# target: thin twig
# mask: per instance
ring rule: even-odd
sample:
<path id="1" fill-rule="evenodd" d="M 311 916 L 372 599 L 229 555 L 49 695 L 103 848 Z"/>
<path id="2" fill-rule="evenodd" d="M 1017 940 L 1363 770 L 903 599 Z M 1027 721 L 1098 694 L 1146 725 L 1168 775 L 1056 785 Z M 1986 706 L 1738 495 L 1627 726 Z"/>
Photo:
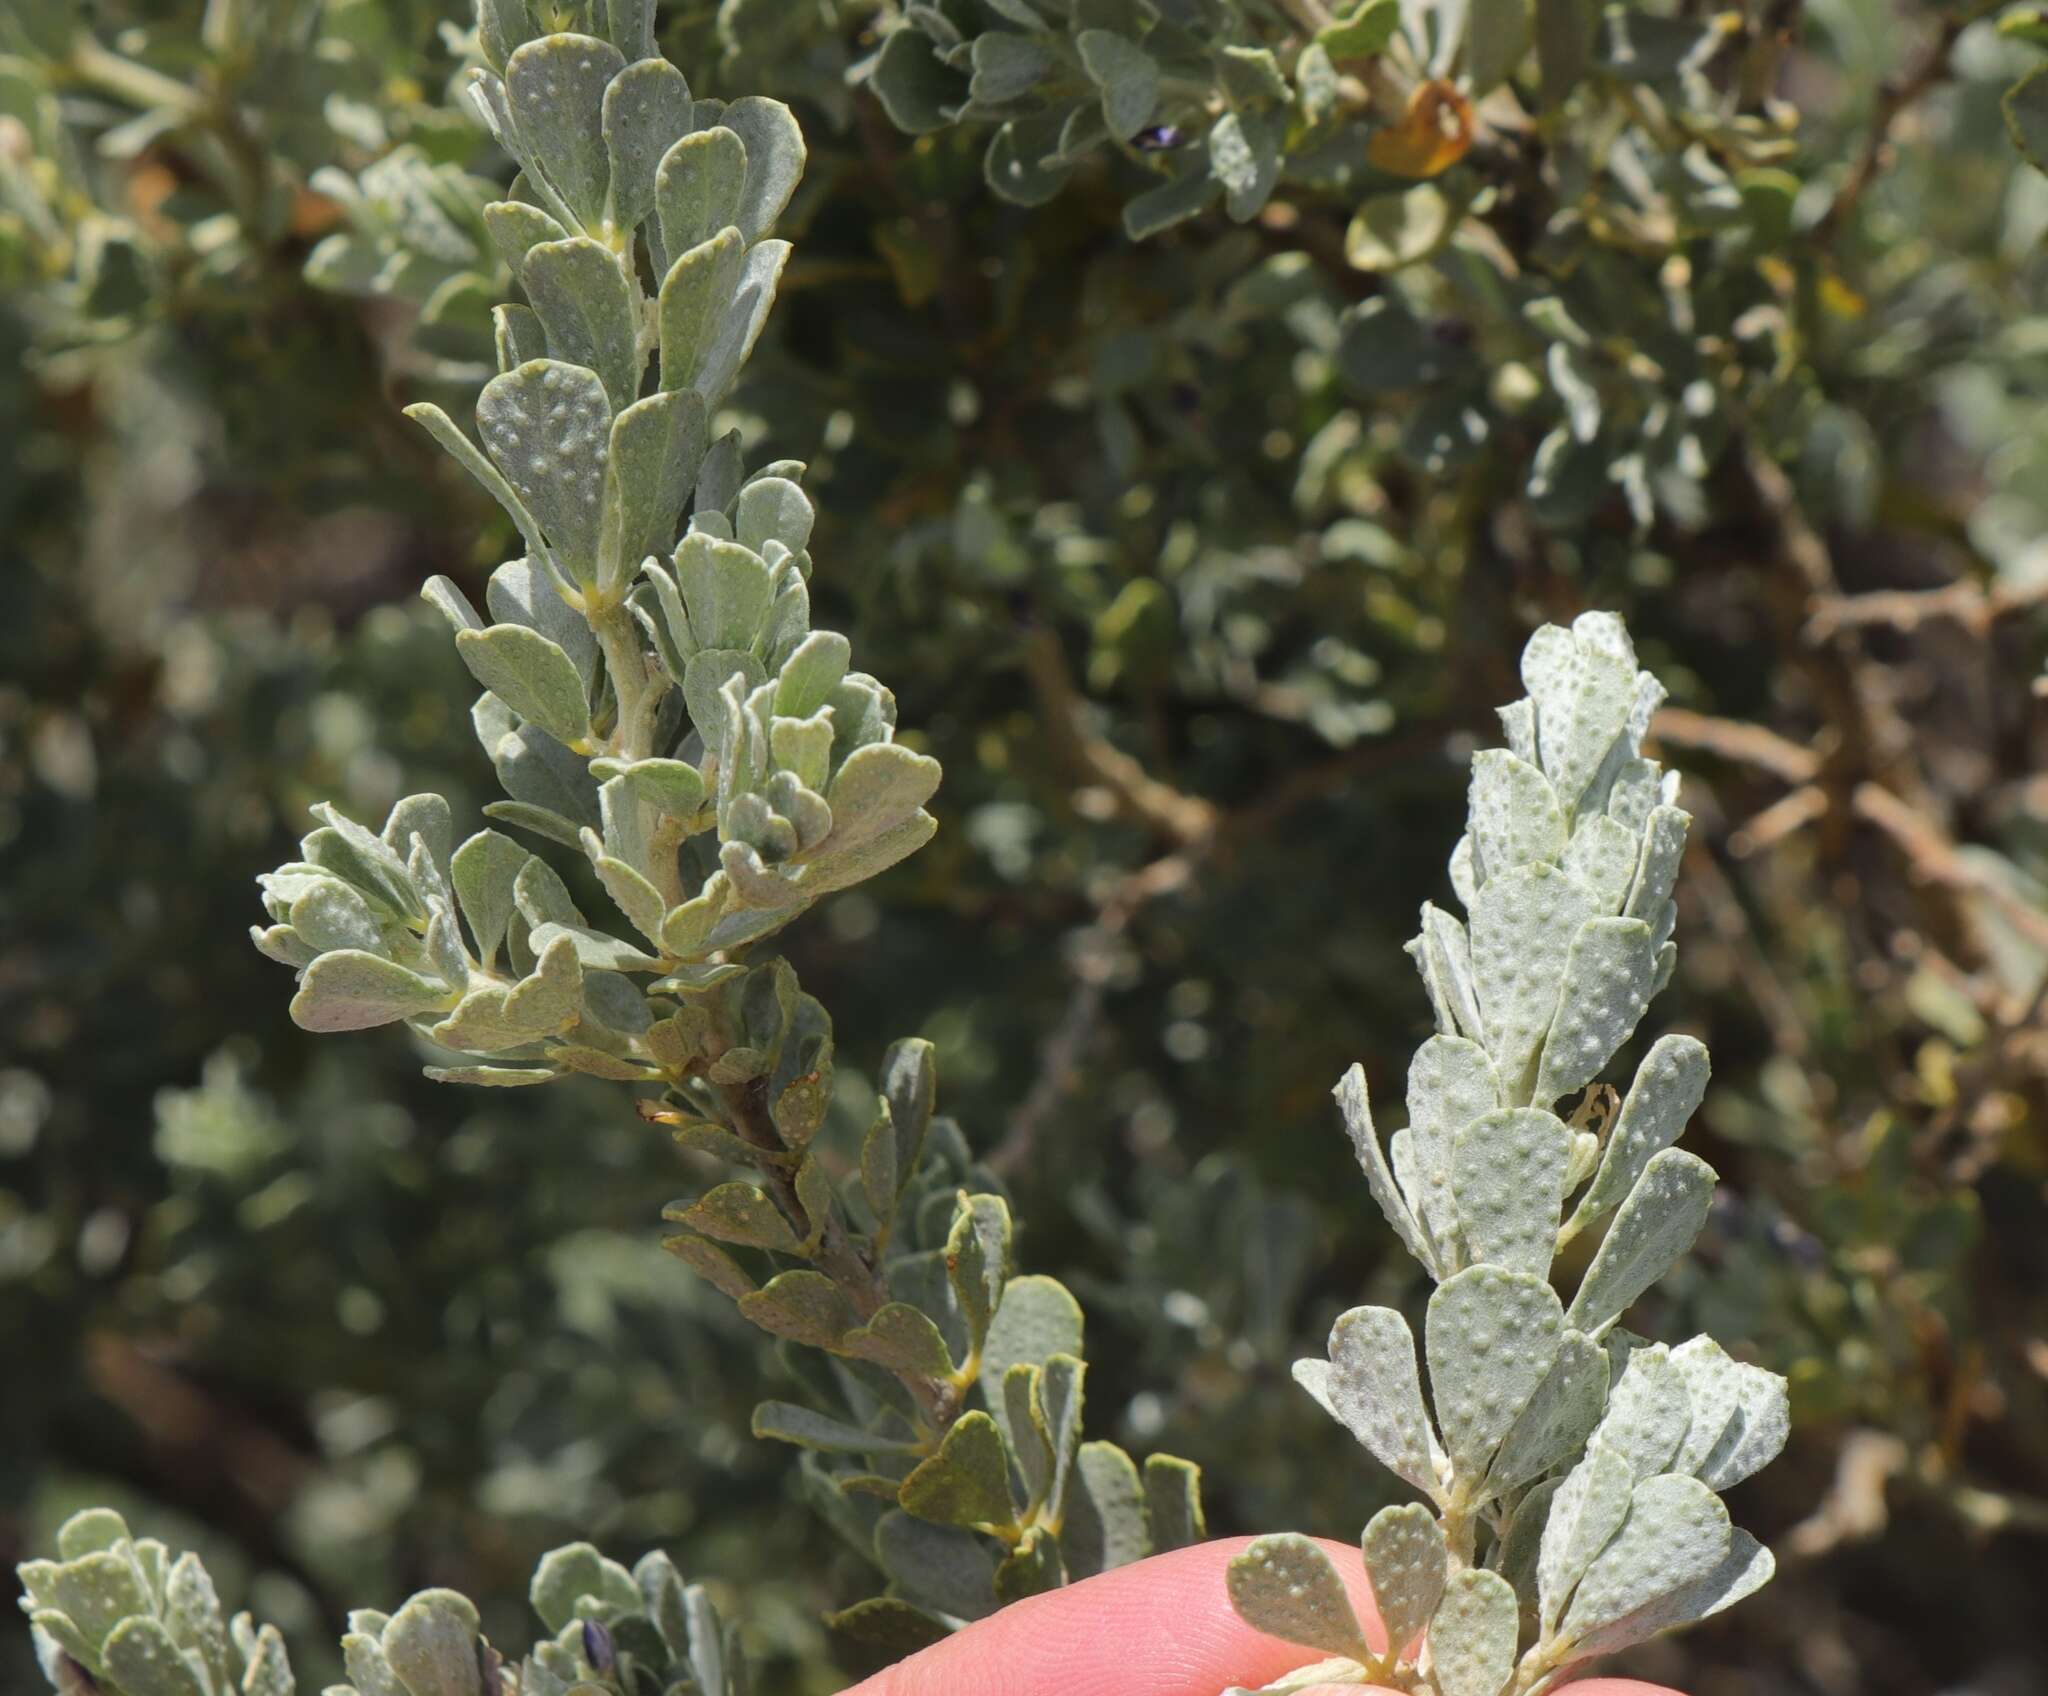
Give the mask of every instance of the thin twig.
<path id="1" fill-rule="evenodd" d="M 1856 786 L 1851 799 L 1856 815 L 1881 830 L 1904 852 L 1918 881 L 1981 896 L 1997 908 L 2006 921 L 2036 947 L 2048 950 L 2048 916 L 2005 886 L 1995 875 L 1963 855 L 1935 823 L 1881 785 L 1867 781 Z"/>
<path id="2" fill-rule="evenodd" d="M 1861 147 L 1842 188 L 1814 228 L 1813 241 L 1822 247 L 1833 241 L 1873 181 L 1890 163 L 1892 134 L 1901 116 L 1951 75 L 1951 53 L 1959 37 L 1970 25 L 1998 10 L 2005 0 L 1980 0 L 1942 18 L 1933 41 L 1902 75 L 1881 84 Z"/>
<path id="3" fill-rule="evenodd" d="M 1043 727 L 1058 756 L 1080 776 L 1107 791 L 1120 811 L 1149 827 L 1168 841 L 1185 848 L 1204 841 L 1214 832 L 1218 813 L 1211 803 L 1188 795 L 1148 774 L 1139 761 L 1091 730 L 1089 704 L 1074 683 L 1057 635 L 1045 627 L 1031 632 L 1023 645 L 1023 667 L 1040 704 Z"/>
<path id="4" fill-rule="evenodd" d="M 1653 716 L 1651 733 L 1658 741 L 1707 752 L 1736 763 L 1757 767 L 1795 786 L 1811 783 L 1822 769 L 1819 755 L 1761 726 L 1702 714 L 1687 709 L 1666 707 Z"/>
<path id="5" fill-rule="evenodd" d="M 1931 619 L 1952 621 L 1981 640 L 2000 618 L 2048 603 L 2048 580 L 2027 584 L 1995 584 L 1987 588 L 1973 582 L 1958 582 L 1928 590 L 1892 590 L 1815 598 L 1807 627 L 1809 641 L 1826 642 L 1845 629 L 1881 627 L 1909 634 Z"/>

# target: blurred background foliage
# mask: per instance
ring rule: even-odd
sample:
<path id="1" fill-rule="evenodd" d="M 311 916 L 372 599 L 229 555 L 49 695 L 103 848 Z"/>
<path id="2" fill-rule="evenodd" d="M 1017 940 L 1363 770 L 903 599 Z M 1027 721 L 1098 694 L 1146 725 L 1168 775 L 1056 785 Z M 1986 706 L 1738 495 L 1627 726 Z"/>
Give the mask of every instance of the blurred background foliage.
<path id="1" fill-rule="evenodd" d="M 771 93 L 798 108 L 812 153 L 782 305 L 735 401 L 752 442 L 810 461 L 821 622 L 852 630 L 948 772 L 934 845 L 795 936 L 792 957 L 839 1024 L 841 1138 L 867 1122 L 866 1064 L 913 1031 L 939 1043 L 943 1102 L 1016 1192 L 1025 1264 L 1069 1278 L 1090 1308 L 1093 1428 L 1204 1463 L 1212 1529 L 1349 1531 L 1375 1487 L 1285 1372 L 1340 1307 L 1399 1296 L 1410 1273 L 1365 1209 L 1326 1091 L 1353 1058 L 1385 1095 L 1428 1016 L 1399 951 L 1463 813 L 1463 766 L 1528 629 L 1591 605 L 1620 609 L 1675 698 L 1656 729 L 1697 813 L 1670 1021 L 1707 1039 L 1718 1068 L 1693 1138 L 1729 1182 L 1665 1317 L 1791 1376 L 1794 1447 L 1737 1505 L 1784 1563 L 1761 1600 L 1633 1664 L 1699 1695 L 2038 1691 L 2048 1680 L 2036 1610 L 2048 1515 L 2048 801 L 2040 675 L 2048 578 L 2048 181 L 2013 152 L 1999 102 L 2048 33 L 2029 9 L 1842 0 L 1649 5 L 1670 30 L 1735 29 L 1769 74 L 1728 99 L 1771 136 L 1711 218 L 1648 164 L 1629 178 L 1638 223 L 1601 220 L 1604 179 L 1574 183 L 1592 251 L 1525 287 L 1514 221 L 1559 210 L 1515 183 L 1538 146 L 1498 123 L 1445 192 L 1485 195 L 1460 239 L 1403 266 L 1361 249 L 1352 214 L 1389 184 L 1305 169 L 1241 225 L 1216 208 L 1140 243 L 1122 225 L 1143 161 L 1095 155 L 1036 208 L 994 196 L 973 122 L 902 136 L 863 84 L 896 10 L 875 0 L 681 0 L 660 31 L 699 94 Z M 289 1025 L 283 976 L 242 941 L 255 890 L 323 796 L 366 818 L 422 787 L 472 808 L 486 787 L 458 664 L 413 592 L 435 570 L 478 590 L 507 528 L 394 410 L 475 380 L 494 258 L 463 216 L 505 164 L 443 96 L 471 54 L 466 18 L 429 0 L 17 0 L 0 20 L 0 1161 L 0 1555 L 17 1560 L 87 1500 L 201 1551 L 323 1682 L 340 1613 L 437 1582 L 504 1599 L 510 1640 L 534 1555 L 583 1534 L 625 1557 L 662 1544 L 741 1612 L 773 1692 L 837 1687 L 820 1613 L 872 1587 L 801 1503 L 786 1452 L 746 1435 L 773 1350 L 655 1246 L 679 1156 L 594 1085 L 495 1096 L 430 1085 L 388 1034 L 315 1042 Z M 1686 430 L 1645 414 L 1725 328 L 1739 371 Z M 1620 80 L 1614 136 L 1671 124 L 1687 93 Z M 27 1680 L 26 1631 L 0 1624 L 0 1678 Z M 1298 9 L 1246 4 L 1245 29 L 1276 39 Z"/>

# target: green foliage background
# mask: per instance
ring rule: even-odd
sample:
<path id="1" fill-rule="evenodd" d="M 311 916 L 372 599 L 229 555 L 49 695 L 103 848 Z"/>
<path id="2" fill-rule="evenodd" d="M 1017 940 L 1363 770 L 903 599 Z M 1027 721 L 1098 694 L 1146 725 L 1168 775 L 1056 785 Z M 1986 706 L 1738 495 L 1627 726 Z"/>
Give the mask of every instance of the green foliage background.
<path id="1" fill-rule="evenodd" d="M 1516 386 L 1527 335 L 1454 270 L 1398 283 L 1345 262 L 1355 190 L 1302 190 L 1243 226 L 1214 211 L 1139 245 L 1121 227 L 1133 166 L 1096 161 L 1036 209 L 993 197 L 972 126 L 906 139 L 855 78 L 890 14 L 862 0 L 729 0 L 664 9 L 662 40 L 700 94 L 769 93 L 796 106 L 812 149 L 781 306 L 736 398 L 752 441 L 810 462 L 822 620 L 854 633 L 947 773 L 934 845 L 792 937 L 792 958 L 839 1025 L 841 1139 L 865 1124 L 882 1046 L 913 1031 L 939 1044 L 942 1100 L 1015 1189 L 1025 1265 L 1067 1277 L 1090 1308 L 1093 1428 L 1204 1463 L 1212 1529 L 1346 1531 L 1383 1498 L 1286 1371 L 1343 1305 L 1398 1296 L 1410 1271 L 1363 1202 L 1326 1091 L 1353 1058 L 1384 1092 L 1428 1017 L 1400 950 L 1463 814 L 1463 763 L 1530 627 L 1593 605 L 1621 610 L 1681 710 L 1659 728 L 1700 820 L 1681 889 L 1682 964 L 1665 1018 L 1707 1039 L 1717 1073 L 1692 1139 L 1726 1179 L 1722 1206 L 1666 1313 L 1792 1378 L 1794 1446 L 1735 1506 L 1780 1552 L 1782 1577 L 1758 1600 L 1633 1664 L 1693 1692 L 2028 1691 L 2048 1681 L 2033 1608 L 2048 1514 L 2048 1174 L 2040 998 L 2048 940 L 2041 591 L 2048 578 L 2048 182 L 2011 149 L 1999 95 L 2038 60 L 2025 27 L 1872 0 L 1750 7 L 1755 34 L 1793 33 L 1775 85 L 1798 109 L 1796 230 L 1680 231 L 1664 252 L 1616 243 L 1595 328 L 1614 457 L 1634 439 L 1626 351 L 1675 251 L 1703 288 L 1783 315 L 1768 369 L 1704 427 L 1698 474 L 1640 510 L 1602 480 L 1567 514 L 1528 493 L 1528 463 L 1557 408 Z M 774 1351 L 657 1247 L 659 1205 L 687 1185 L 672 1146 L 597 1084 L 489 1095 L 430 1085 L 391 1033 L 314 1042 L 286 1020 L 284 977 L 243 943 L 254 888 L 323 796 L 368 819 L 423 787 L 470 809 L 488 793 L 460 666 L 413 591 L 434 570 L 478 588 L 508 527 L 395 413 L 398 401 L 456 395 L 488 345 L 438 273 L 365 298 L 310 286 L 303 267 L 339 212 L 309 179 L 405 148 L 489 178 L 502 163 L 441 101 L 467 26 L 422 0 L 262 6 L 112 0 L 82 9 L 92 39 L 200 94 L 169 119 L 78 47 L 69 5 L 7 19 L 0 222 L 0 855 L 0 1554 L 18 1559 L 89 1500 L 191 1545 L 281 1627 L 317 1688 L 341 1611 L 437 1582 L 516 1603 L 537 1551 L 584 1534 L 624 1557 L 660 1543 L 743 1616 L 774 1691 L 838 1686 L 819 1614 L 870 1586 L 797 1497 L 787 1453 L 746 1433 Z M 1486 430 L 1433 450 L 1431 373 L 1388 372 L 1346 308 L 1392 299 L 1499 403 Z M 0 1677 L 27 1680 L 26 1633 L 6 1627 Z"/>

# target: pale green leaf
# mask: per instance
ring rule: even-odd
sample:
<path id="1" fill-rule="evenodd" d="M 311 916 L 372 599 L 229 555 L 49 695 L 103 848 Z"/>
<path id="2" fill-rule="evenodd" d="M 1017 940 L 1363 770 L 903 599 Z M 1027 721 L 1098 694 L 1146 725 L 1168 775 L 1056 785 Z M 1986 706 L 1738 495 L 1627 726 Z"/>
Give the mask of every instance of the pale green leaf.
<path id="1" fill-rule="evenodd" d="M 291 1018 L 302 1028 L 320 1033 L 366 1029 L 448 1007 L 454 998 L 450 990 L 384 958 L 358 950 L 343 950 L 322 955 L 309 967 L 290 1005 Z"/>
<path id="2" fill-rule="evenodd" d="M 1496 1450 L 1547 1376 L 1558 1354 L 1563 1323 L 1556 1292 L 1540 1279 L 1490 1266 L 1475 1266 L 1440 1285 L 1431 1298 L 1424 1332 L 1432 1394 L 1444 1445 L 1458 1478 L 1476 1480 L 1483 1476 Z"/>
<path id="3" fill-rule="evenodd" d="M 1428 1643 L 1439 1696 L 1499 1696 L 1514 1671 L 1519 1623 L 1518 1603 L 1512 1586 L 1496 1572 L 1466 1569 L 1451 1576 L 1431 1625 Z"/>
<path id="4" fill-rule="evenodd" d="M 1227 1565 L 1229 1599 L 1242 1619 L 1256 1629 L 1290 1642 L 1363 1661 L 1371 1656 L 1362 1627 L 1339 1573 L 1321 1548 L 1305 1536 L 1285 1533 L 1260 1537 Z"/>
<path id="5" fill-rule="evenodd" d="M 1571 1133 L 1553 1113 L 1527 1108 L 1489 1112 L 1462 1128 L 1454 1138 L 1451 1175 L 1456 1217 L 1467 1259 L 1541 1277 L 1547 1275 L 1553 1257 L 1572 1147 Z"/>
<path id="6" fill-rule="evenodd" d="M 1389 1652 L 1399 1659 L 1422 1635 L 1442 1598 L 1448 1570 L 1446 1541 L 1438 1518 L 1424 1504 L 1410 1503 L 1381 1508 L 1366 1526 L 1360 1544 L 1373 1597 L 1386 1628 Z"/>
<path id="7" fill-rule="evenodd" d="M 1668 1148 L 1651 1159 L 1617 1215 L 1583 1279 L 1571 1307 L 1567 1323 L 1598 1337 L 1689 1248 L 1707 1218 L 1716 1179 L 1711 1167 L 1686 1151 Z"/>
<path id="8" fill-rule="evenodd" d="M 1601 918 L 1586 923 L 1572 940 L 1554 1018 L 1544 1044 L 1535 1095 L 1536 1102 L 1546 1104 L 1591 1082 L 1636 1027 L 1655 987 L 1657 955 L 1650 928 L 1634 918 Z"/>

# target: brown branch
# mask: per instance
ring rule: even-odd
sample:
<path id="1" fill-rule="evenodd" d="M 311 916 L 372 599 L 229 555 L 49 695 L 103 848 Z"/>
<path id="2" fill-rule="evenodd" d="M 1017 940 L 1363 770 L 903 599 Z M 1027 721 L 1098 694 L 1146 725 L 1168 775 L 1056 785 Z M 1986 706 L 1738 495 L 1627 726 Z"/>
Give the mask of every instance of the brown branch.
<path id="1" fill-rule="evenodd" d="M 1732 762 L 1758 768 L 1794 785 L 1811 784 L 1822 768 L 1818 754 L 1758 725 L 1704 715 L 1683 708 L 1665 707 L 1656 713 L 1650 727 L 1652 736 L 1660 742 L 1707 752 Z"/>
<path id="2" fill-rule="evenodd" d="M 1910 633 L 1932 619 L 1953 621 L 1979 640 L 1987 636 L 1998 619 L 2048 602 L 2048 580 L 2026 585 L 1996 584 L 1987 588 L 1972 582 L 1959 582 L 1928 590 L 1887 590 L 1854 595 L 1817 596 L 1805 631 L 1814 643 L 1828 642 L 1843 630 L 1876 627 Z"/>
<path id="3" fill-rule="evenodd" d="M 1728 836 L 1728 850 L 1733 858 L 1744 859 L 1767 850 L 1825 816 L 1830 804 L 1827 793 L 1817 785 L 1807 784 L 1795 789 L 1758 813 Z"/>
<path id="4" fill-rule="evenodd" d="M 1059 758 L 1086 781 L 1106 791 L 1119 810 L 1182 849 L 1208 839 L 1217 824 L 1217 809 L 1210 803 L 1188 795 L 1148 774 L 1138 761 L 1089 728 L 1089 705 L 1073 681 L 1056 633 L 1042 627 L 1027 635 L 1022 654 L 1025 673 L 1040 703 L 1042 725 Z"/>
<path id="5" fill-rule="evenodd" d="M 1074 934 L 1071 945 L 1075 987 L 1062 1014 L 1042 1046 L 1037 1074 L 1029 1091 L 1010 1116 L 1004 1134 L 986 1161 L 998 1175 L 1010 1176 L 1025 1166 L 1047 1122 L 1073 1089 L 1100 1022 L 1112 969 L 1112 948 L 1143 909 L 1158 897 L 1188 891 L 1211 862 L 1279 825 L 1300 808 L 1339 791 L 1347 784 L 1441 746 L 1449 726 L 1437 720 L 1415 725 L 1401 736 L 1360 744 L 1310 768 L 1289 773 L 1258 798 L 1219 817 L 1202 839 L 1154 860 L 1118 880 L 1100 900 L 1094 918 Z"/>
<path id="6" fill-rule="evenodd" d="M 1885 833 L 1904 853 L 1917 881 L 1983 897 L 2035 947 L 2048 949 L 2048 913 L 2041 912 L 2004 885 L 1996 876 L 1964 857 L 1937 825 L 1881 785 L 1866 781 L 1857 786 L 1851 799 L 1856 815 Z"/>
<path id="7" fill-rule="evenodd" d="M 1874 180 L 1891 164 L 1893 132 L 1903 114 L 1951 75 L 1951 53 L 1959 37 L 1973 23 L 1997 10 L 2004 0 L 1977 0 L 1972 4 L 1941 18 L 1935 37 L 1903 74 L 1882 84 L 1861 146 L 1844 184 L 1813 230 L 1813 241 L 1822 247 L 1833 241 Z"/>

